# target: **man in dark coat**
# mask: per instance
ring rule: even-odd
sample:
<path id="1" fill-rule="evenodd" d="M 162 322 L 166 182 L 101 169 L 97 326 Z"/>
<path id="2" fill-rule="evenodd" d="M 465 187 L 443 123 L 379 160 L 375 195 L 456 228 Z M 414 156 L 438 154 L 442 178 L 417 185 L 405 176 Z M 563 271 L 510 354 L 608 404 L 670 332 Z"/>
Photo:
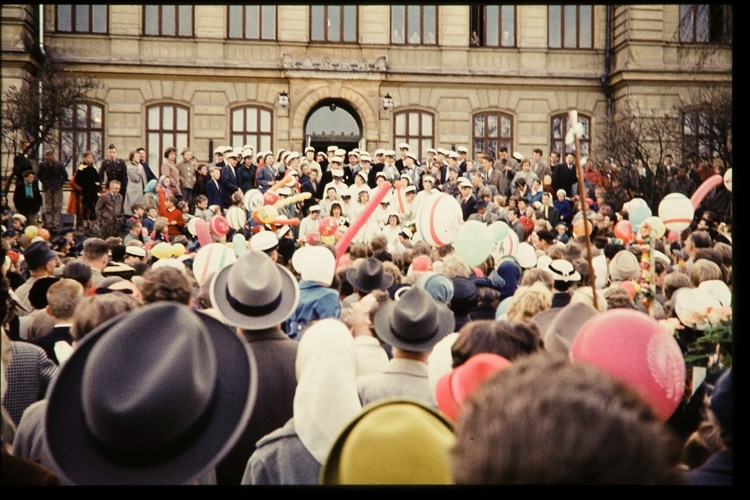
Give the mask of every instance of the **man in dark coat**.
<path id="1" fill-rule="evenodd" d="M 255 406 L 241 436 L 232 449 L 216 467 L 217 485 L 240 485 L 248 460 L 255 450 L 256 443 L 264 436 L 281 427 L 293 416 L 293 404 L 296 382 L 295 365 L 298 343 L 292 340 L 281 330 L 280 325 L 293 314 L 298 301 L 299 289 L 295 279 L 288 270 L 277 264 L 264 252 L 249 250 L 241 255 L 235 264 L 230 265 L 215 275 L 210 298 L 215 308 L 219 310 L 246 340 L 255 358 L 258 384 Z M 253 276 L 253 289 L 249 288 L 243 276 Z M 262 308 L 262 304 L 277 304 Z M 229 297 L 230 289 L 235 296 Z"/>
<path id="2" fill-rule="evenodd" d="M 38 213 L 42 205 L 42 196 L 39 188 L 39 184 L 33 171 L 27 169 L 22 175 L 20 181 L 16 183 L 13 201 L 17 212 L 25 216 L 30 224 L 38 217 Z"/>
<path id="3" fill-rule="evenodd" d="M 117 180 L 121 183 L 121 192 L 127 192 L 127 168 L 123 159 L 117 158 L 117 150 L 113 143 L 108 146 L 108 158 L 102 161 L 99 171 L 99 178 L 100 182 L 105 188 L 109 188 L 109 183 L 113 180 Z"/>
<path id="4" fill-rule="evenodd" d="M 19 144 L 20 148 L 20 152 L 14 157 L 12 173 L 5 186 L 5 193 L 9 193 L 10 184 L 15 180 L 16 185 L 20 184 L 22 180 L 24 172 L 28 170 L 34 171 L 33 170 L 29 157 L 31 150 L 30 142 L 23 140 Z"/>
<path id="5" fill-rule="evenodd" d="M 573 184 L 577 182 L 577 175 L 575 165 L 575 154 L 569 151 L 566 155 L 566 161 L 553 170 L 552 177 L 552 186 L 555 192 L 560 189 L 564 189 L 567 195 L 571 195 Z"/>
<path id="6" fill-rule="evenodd" d="M 54 151 L 48 150 L 43 161 L 39 165 L 39 172 L 38 176 L 44 191 L 44 223 L 47 228 L 55 231 L 59 229 L 60 225 L 60 215 L 62 211 L 63 193 L 63 185 L 69 180 L 67 171 L 62 162 L 55 160 Z"/>

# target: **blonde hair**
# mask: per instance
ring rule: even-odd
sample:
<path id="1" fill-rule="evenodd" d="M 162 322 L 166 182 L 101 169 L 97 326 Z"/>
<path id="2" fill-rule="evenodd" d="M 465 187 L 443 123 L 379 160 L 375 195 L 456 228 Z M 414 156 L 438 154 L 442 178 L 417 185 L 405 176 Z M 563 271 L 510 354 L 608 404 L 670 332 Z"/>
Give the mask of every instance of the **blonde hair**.
<path id="1" fill-rule="evenodd" d="M 716 263 L 706 259 L 701 259 L 695 262 L 694 262 L 690 269 L 690 281 L 692 287 L 697 287 L 701 282 L 712 280 L 718 280 L 723 281 L 723 274 L 721 268 Z"/>
<path id="2" fill-rule="evenodd" d="M 76 308 L 83 295 L 83 286 L 78 282 L 72 279 L 64 278 L 48 288 L 47 297 L 48 304 L 52 316 L 58 319 L 68 319 L 73 317 Z"/>
<path id="3" fill-rule="evenodd" d="M 155 219 L 154 226 L 154 234 L 158 235 L 159 234 L 163 232 L 166 227 L 168 227 L 169 222 L 167 218 L 165 217 L 158 217 Z"/>
<path id="4" fill-rule="evenodd" d="M 550 308 L 552 300 L 552 291 L 542 282 L 537 282 L 529 286 L 522 286 L 518 288 L 510 300 L 507 311 L 507 317 L 508 321 L 515 322 L 529 321 L 533 316 Z"/>

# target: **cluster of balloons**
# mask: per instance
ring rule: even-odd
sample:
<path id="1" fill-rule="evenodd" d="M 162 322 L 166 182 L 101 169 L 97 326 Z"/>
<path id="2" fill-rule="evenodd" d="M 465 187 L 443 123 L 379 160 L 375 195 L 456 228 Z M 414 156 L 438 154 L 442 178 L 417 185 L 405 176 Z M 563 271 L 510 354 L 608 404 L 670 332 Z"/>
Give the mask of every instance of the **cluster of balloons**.
<path id="1" fill-rule="evenodd" d="M 50 232 L 45 228 L 40 228 L 36 226 L 30 225 L 25 228 L 24 233 L 30 240 L 36 237 L 41 237 L 44 241 L 48 241 L 51 236 Z"/>
<path id="2" fill-rule="evenodd" d="M 180 244 L 181 243 L 170 244 L 166 242 L 160 242 L 155 245 L 150 249 L 151 255 L 159 259 L 164 259 L 172 257 L 178 257 L 184 255 L 187 251 L 184 245 Z"/>
<path id="3" fill-rule="evenodd" d="M 629 219 L 617 222 L 614 227 L 614 235 L 626 244 L 635 239 L 639 242 L 643 242 L 643 238 L 648 236 L 660 238 L 666 234 L 669 241 L 676 241 L 679 236 L 679 232 L 690 226 L 694 216 L 694 203 L 682 193 L 670 193 L 661 200 L 658 209 L 658 216 L 653 215 L 651 210 L 643 199 L 635 198 L 629 202 Z"/>

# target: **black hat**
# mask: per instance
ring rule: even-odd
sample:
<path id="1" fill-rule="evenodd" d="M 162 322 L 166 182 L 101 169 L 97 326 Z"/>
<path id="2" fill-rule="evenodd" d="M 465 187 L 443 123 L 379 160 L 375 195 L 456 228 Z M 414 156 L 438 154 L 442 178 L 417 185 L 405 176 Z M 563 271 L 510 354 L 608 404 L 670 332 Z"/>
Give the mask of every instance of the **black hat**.
<path id="1" fill-rule="evenodd" d="M 31 270 L 37 269 L 42 267 L 57 256 L 50 248 L 47 242 L 43 241 L 36 241 L 27 246 L 24 251 L 24 257 L 28 267 Z"/>
<path id="2" fill-rule="evenodd" d="M 48 305 L 47 292 L 52 285 L 59 281 L 59 278 L 53 277 L 42 277 L 35 281 L 29 290 L 28 301 L 35 309 L 43 309 Z"/>
<path id="3" fill-rule="evenodd" d="M 353 288 L 363 295 L 367 294 L 375 290 L 387 290 L 393 283 L 394 277 L 390 274 L 385 272 L 383 268 L 382 262 L 374 258 L 370 257 L 360 263 L 358 267 L 354 267 L 347 270 L 346 278 Z"/>
<path id="4" fill-rule="evenodd" d="M 257 388 L 256 362 L 245 341 L 220 321 L 173 302 L 161 302 L 140 308 L 105 322 L 85 337 L 58 373 L 49 392 L 44 431 L 51 458 L 63 483 L 82 484 L 188 484 L 205 475 L 230 451 L 242 433 L 255 401 Z"/>
<path id="5" fill-rule="evenodd" d="M 383 304 L 375 315 L 374 320 L 374 328 L 379 338 L 396 348 L 417 352 L 429 352 L 434 345 L 449 333 L 453 332 L 455 325 L 455 319 L 451 310 L 446 306 L 437 302 L 427 291 L 417 287 L 412 287 L 401 295 L 399 301 L 390 301 Z"/>
<path id="6" fill-rule="evenodd" d="M 465 316 L 478 304 L 478 289 L 476 284 L 469 278 L 459 276 L 452 278 L 454 293 L 450 303 L 451 310 L 458 316 Z"/>

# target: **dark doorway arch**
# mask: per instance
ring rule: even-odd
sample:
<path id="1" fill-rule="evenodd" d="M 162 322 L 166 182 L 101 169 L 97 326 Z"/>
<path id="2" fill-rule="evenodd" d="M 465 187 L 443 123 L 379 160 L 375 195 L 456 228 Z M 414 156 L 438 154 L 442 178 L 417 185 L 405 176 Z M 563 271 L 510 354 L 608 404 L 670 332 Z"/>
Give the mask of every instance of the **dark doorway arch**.
<path id="1" fill-rule="evenodd" d="M 304 140 L 303 149 L 309 145 L 314 147 L 316 151 L 326 151 L 329 146 L 334 145 L 342 149 L 349 151 L 358 147 L 363 136 L 363 126 L 361 118 L 353 106 L 346 100 L 331 98 L 322 100 L 312 108 L 305 118 L 304 127 Z"/>

